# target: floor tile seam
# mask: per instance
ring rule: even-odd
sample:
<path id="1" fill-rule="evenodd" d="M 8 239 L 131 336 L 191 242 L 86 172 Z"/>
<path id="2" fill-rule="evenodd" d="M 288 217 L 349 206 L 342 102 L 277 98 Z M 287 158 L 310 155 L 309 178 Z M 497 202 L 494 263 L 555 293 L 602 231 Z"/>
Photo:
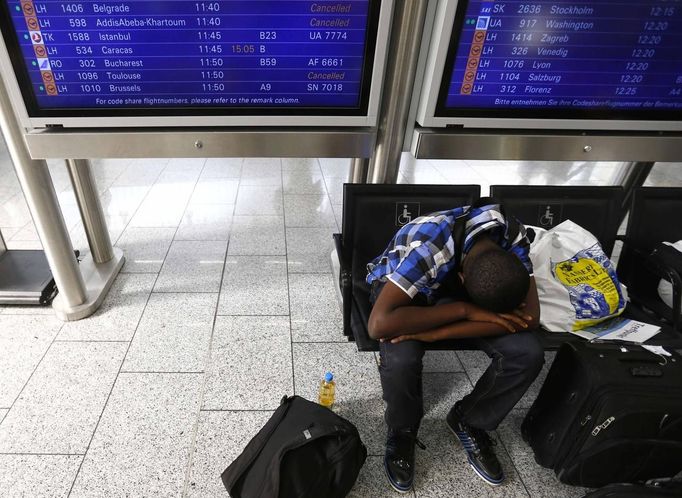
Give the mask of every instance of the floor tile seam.
<path id="1" fill-rule="evenodd" d="M 212 325 L 208 343 L 208 347 L 204 356 L 204 369 L 199 396 L 197 411 L 192 429 L 192 434 L 189 446 L 182 489 L 182 497 L 186 497 L 189 491 L 191 474 L 194 463 L 194 456 L 196 449 L 202 407 L 204 403 L 209 370 L 211 366 L 211 361 L 214 336 L 225 276 L 229 247 L 229 238 L 228 238 L 223 261 L 219 286 L 215 305 Z M 237 200 L 235 196 L 235 202 L 233 206 L 231 224 L 236 208 Z M 241 177 L 237 184 L 237 196 L 241 183 Z M 240 175 L 243 168 L 243 161 L 240 166 Z M 205 169 L 206 163 L 203 164 Z"/>
<path id="2" fill-rule="evenodd" d="M 314 193 L 305 193 L 291 194 L 287 194 L 283 192 L 283 196 L 292 197 L 329 197 L 328 193 L 325 191 L 326 192 Z M 326 187 L 326 182 L 325 185 Z"/>
<path id="3" fill-rule="evenodd" d="M 128 157 L 125 167 L 121 168 L 120 172 L 109 182 L 105 190 L 103 191 L 105 192 L 110 189 L 123 174 L 123 173 L 127 171 L 128 167 L 132 166 L 133 160 L 129 158 Z"/>
<path id="4" fill-rule="evenodd" d="M 251 412 L 259 412 L 259 413 L 263 412 L 270 413 L 276 411 L 273 409 L 215 409 L 211 408 L 205 409 L 203 408 L 199 411 L 204 413 L 219 412 L 232 412 L 236 413 Z"/>
<path id="5" fill-rule="evenodd" d="M 140 225 L 130 226 L 130 224 L 134 218 L 136 216 L 139 209 L 142 205 L 142 203 L 140 203 L 140 205 L 131 219 L 126 226 L 124 230 L 124 231 L 128 229 L 128 228 L 143 229 L 171 229 L 176 227 L 176 225 L 170 225 L 162 226 L 156 225 L 150 226 Z M 118 238 L 117 241 L 118 243 Z"/>
<path id="6" fill-rule="evenodd" d="M 130 343 L 132 340 L 118 340 L 104 339 L 100 340 L 94 339 L 93 340 L 79 339 L 72 340 L 66 339 L 56 339 L 55 342 L 58 343 L 100 343 L 98 344 L 107 343 Z"/>
<path id="7" fill-rule="evenodd" d="M 10 227 L 12 226 L 2 227 L 5 229 L 16 229 L 16 230 L 15 234 L 14 232 L 12 236 L 4 240 L 8 243 L 11 242 L 23 242 L 18 240 L 13 240 L 16 236 L 28 226 L 34 222 L 32 220 L 19 227 Z M 1 206 L 0 206 L 1 209 L 3 207 Z"/>
<path id="8" fill-rule="evenodd" d="M 285 254 L 238 254 L 233 254 L 235 253 L 230 254 L 228 248 L 228 257 L 247 257 L 251 256 L 252 257 L 282 257 L 287 255 Z"/>
<path id="9" fill-rule="evenodd" d="M 195 239 L 193 238 L 189 239 L 181 238 L 175 239 L 171 242 L 225 242 L 229 242 L 229 236 L 228 238 L 220 239 Z"/>
<path id="10" fill-rule="evenodd" d="M 326 340 L 324 341 L 302 341 L 292 340 L 293 345 L 294 344 L 308 344 L 312 345 L 319 344 L 345 344 L 352 343 L 352 341 L 343 340 L 335 341 Z M 358 353 L 371 353 L 375 351 L 373 351 L 358 351 Z"/>
<path id="11" fill-rule="evenodd" d="M 295 370 L 295 362 L 293 336 L 293 326 L 291 313 L 292 309 L 291 288 L 289 273 L 287 269 L 286 281 L 288 306 L 289 310 L 289 329 L 290 351 L 291 370 L 292 378 L 292 389 L 293 395 L 296 395 Z M 287 233 L 287 217 L 285 205 L 285 194 L 283 193 L 281 197 L 282 213 L 284 228 L 284 244 L 286 268 L 288 269 L 289 265 L 289 257 Z M 282 184 L 284 180 L 284 172 L 281 172 Z M 318 160 L 318 167 L 319 165 L 319 158 Z"/>
<path id="12" fill-rule="evenodd" d="M 66 498 L 70 497 L 81 470 L 86 457 L 101 421 L 115 387 L 117 383 L 136 334 L 138 330 L 143 317 L 145 313 L 152 295 L 151 291 L 147 296 L 144 306 L 136 324 L 135 329 L 121 361 L 119 368 L 98 418 L 89 441 L 84 455 L 75 474 Z M 153 289 L 159 277 L 158 273 L 151 287 Z"/>
<path id="13" fill-rule="evenodd" d="M 515 471 L 518 478 L 529 497 L 531 497 L 531 494 L 526 484 L 522 474 L 516 464 L 511 453 L 508 449 L 506 444 L 505 444 L 504 440 L 496 430 L 497 436 L 497 440 L 499 444 L 503 449 L 508 456 L 511 463 Z"/>
<path id="14" fill-rule="evenodd" d="M 285 232 L 287 228 L 300 228 L 317 229 L 321 229 L 325 228 L 334 229 L 338 230 L 338 228 L 335 221 L 335 224 L 333 225 L 285 225 Z"/>
<path id="15" fill-rule="evenodd" d="M 228 254 L 228 257 L 259 257 L 257 258 L 266 257 L 282 257 L 286 256 L 286 252 L 282 254 L 232 254 Z M 228 247 L 228 251 L 229 253 L 229 249 Z"/>
<path id="16" fill-rule="evenodd" d="M 118 237 L 114 243 L 112 240 L 114 246 L 119 243 L 121 239 L 128 229 L 133 220 L 138 213 L 141 207 L 147 199 L 152 189 L 165 169 L 165 167 L 160 170 L 153 182 L 148 186 L 146 186 L 146 191 L 143 197 L 132 214 L 121 233 Z M 166 227 L 141 227 L 144 228 L 168 228 Z"/>
<path id="17" fill-rule="evenodd" d="M 69 453 L 39 452 L 11 452 L 1 451 L 0 456 L 77 456 L 84 457 L 86 453 Z"/>
<path id="18" fill-rule="evenodd" d="M 119 374 L 134 375 L 148 374 L 153 375 L 164 375 L 169 374 L 176 375 L 200 375 L 205 373 L 205 371 L 166 371 L 158 370 L 160 371 L 146 370 L 121 370 Z"/>
<path id="19" fill-rule="evenodd" d="M 41 364 L 56 341 L 57 336 L 58 337 L 65 325 L 65 323 L 61 323 L 58 329 L 53 338 L 38 362 L 37 363 L 30 375 L 25 382 L 9 408 L 7 414 L 3 417 L 2 422 L 7 417 L 25 389 L 28 384 Z"/>
<path id="20" fill-rule="evenodd" d="M 20 316 L 35 317 L 39 317 L 54 316 L 50 313 L 51 314 L 45 313 L 32 313 L 12 312 L 11 313 L 9 309 L 5 309 L 0 313 L 4 316 L 15 316 L 13 317 Z"/>
<path id="21" fill-rule="evenodd" d="M 141 272 L 135 271 L 125 271 L 124 267 L 120 273 L 120 274 L 129 275 L 158 275 L 159 272 L 145 271 Z"/>
<path id="22" fill-rule="evenodd" d="M 476 176 L 480 179 L 485 179 L 485 177 L 481 174 L 473 167 L 467 162 L 463 160 L 459 161 L 464 165 L 467 170 L 466 175 L 467 177 L 472 174 Z M 428 160 L 429 165 L 433 168 L 443 177 L 448 179 L 448 175 L 442 171 L 441 166 L 436 164 L 434 160 Z M 449 166 L 446 170 L 450 170 Z"/>
<path id="23" fill-rule="evenodd" d="M 199 179 L 205 168 L 207 160 L 204 160 L 204 163 L 195 181 L 191 192 L 185 204 L 180 221 L 175 227 L 175 231 L 165 254 L 160 268 L 153 286 L 151 294 L 214 294 L 217 292 L 182 292 L 174 291 L 170 292 L 158 291 L 155 290 L 156 285 L 165 265 L 168 256 L 179 231 L 180 226 L 185 215 L 191 199 L 195 192 Z M 225 257 L 227 254 L 227 250 L 229 246 L 229 239 L 225 249 Z M 165 227 L 169 229 L 174 227 Z M 225 265 L 225 259 L 222 264 Z M 220 291 L 218 288 L 218 295 Z"/>
<path id="24" fill-rule="evenodd" d="M 167 295 L 172 294 L 195 294 L 199 295 L 214 294 L 219 294 L 219 290 L 197 291 L 174 291 L 152 290 L 151 294 L 163 294 Z"/>
<path id="25" fill-rule="evenodd" d="M 459 355 L 459 351 L 455 350 L 455 354 L 463 368 L 467 378 L 469 380 L 470 386 L 473 390 L 474 384 L 471 379 L 469 372 L 466 367 L 464 362 L 463 362 L 461 357 Z"/>
<path id="26" fill-rule="evenodd" d="M 235 202 L 227 202 L 203 201 L 190 201 L 189 204 L 191 206 L 227 206 L 236 204 L 236 199 Z"/>
<path id="27" fill-rule="evenodd" d="M 260 317 L 288 317 L 292 315 L 289 313 L 275 314 L 271 313 L 263 314 L 248 314 L 222 313 L 218 312 L 215 316 L 224 317 L 251 317 L 255 318 Z"/>
<path id="28" fill-rule="evenodd" d="M 322 174 L 322 180 L 324 183 L 324 188 L 327 193 L 327 197 L 329 198 L 329 202 L 331 202 L 331 196 L 329 192 L 329 183 L 327 180 L 327 175 L 324 174 L 324 171 L 322 171 L 322 166 L 318 163 L 321 161 L 317 160 L 319 169 L 320 167 L 320 171 Z M 337 177 L 331 176 L 328 178 L 339 178 Z"/>

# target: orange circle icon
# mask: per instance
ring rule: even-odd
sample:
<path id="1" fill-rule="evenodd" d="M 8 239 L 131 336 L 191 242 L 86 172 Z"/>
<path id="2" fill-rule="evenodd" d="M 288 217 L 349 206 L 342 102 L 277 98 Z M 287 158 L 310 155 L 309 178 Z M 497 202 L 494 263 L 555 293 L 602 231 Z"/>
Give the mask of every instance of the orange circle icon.
<path id="1" fill-rule="evenodd" d="M 55 80 L 51 72 L 47 71 L 41 73 L 43 80 L 46 84 Z"/>
<path id="2" fill-rule="evenodd" d="M 479 63 L 479 59 L 477 58 L 470 58 L 468 61 L 467 66 L 468 68 L 473 69 L 477 68 Z"/>
<path id="3" fill-rule="evenodd" d="M 26 16 L 32 16 L 35 14 L 35 10 L 33 5 L 30 1 L 28 2 L 23 2 L 21 6 L 23 11 Z"/>
<path id="4" fill-rule="evenodd" d="M 30 30 L 39 30 L 39 26 L 37 18 L 33 17 L 27 17 L 26 20 L 27 25 Z"/>
<path id="5" fill-rule="evenodd" d="M 45 47 L 42 45 L 35 45 L 34 48 L 36 56 L 40 58 L 44 58 L 47 55 Z"/>
<path id="6" fill-rule="evenodd" d="M 57 95 L 57 90 L 55 85 L 53 84 L 49 84 L 45 87 L 48 95 Z"/>
<path id="7" fill-rule="evenodd" d="M 464 79 L 466 82 L 470 82 L 474 80 L 475 76 L 475 73 L 472 71 L 467 71 L 465 74 Z"/>
<path id="8" fill-rule="evenodd" d="M 483 31 L 476 31 L 474 37 L 474 41 L 479 42 L 479 43 L 484 41 L 485 37 L 485 32 Z"/>
<path id="9" fill-rule="evenodd" d="M 472 87 L 473 86 L 469 83 L 466 83 L 462 85 L 462 93 L 471 93 Z"/>
<path id="10" fill-rule="evenodd" d="M 482 46 L 480 45 L 472 45 L 470 52 L 471 55 L 477 56 L 481 54 Z"/>

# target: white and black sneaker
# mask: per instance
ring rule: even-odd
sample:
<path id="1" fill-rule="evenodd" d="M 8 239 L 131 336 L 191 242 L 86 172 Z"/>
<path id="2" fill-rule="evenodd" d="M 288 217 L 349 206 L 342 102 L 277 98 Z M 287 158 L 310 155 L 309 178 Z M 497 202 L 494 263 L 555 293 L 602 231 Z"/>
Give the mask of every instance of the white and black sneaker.
<path id="1" fill-rule="evenodd" d="M 472 468 L 484 481 L 493 486 L 500 485 L 504 479 L 504 474 L 500 463 L 494 452 L 493 448 L 497 442 L 491 438 L 486 431 L 472 427 L 463 422 L 456 404 L 450 411 L 446 418 L 446 423 L 450 429 L 460 441 L 468 455 L 468 461 Z"/>

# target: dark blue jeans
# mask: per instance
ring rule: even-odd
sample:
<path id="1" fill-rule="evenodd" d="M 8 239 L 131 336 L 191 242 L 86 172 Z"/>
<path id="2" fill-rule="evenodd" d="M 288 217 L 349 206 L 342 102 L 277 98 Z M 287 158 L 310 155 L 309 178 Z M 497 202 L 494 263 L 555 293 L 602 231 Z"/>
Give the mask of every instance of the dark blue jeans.
<path id="1" fill-rule="evenodd" d="M 459 406 L 465 423 L 484 430 L 494 430 L 524 394 L 539 373 L 544 363 L 544 351 L 534 331 L 524 331 L 500 336 L 465 339 L 469 344 L 485 352 L 492 359 L 490 364 L 471 392 L 460 401 Z M 415 428 L 419 426 L 423 413 L 422 376 L 422 360 L 425 350 L 425 343 L 418 341 L 406 341 L 396 344 L 384 341 L 380 346 L 380 374 L 384 400 L 386 404 L 385 421 L 392 429 Z M 374 302 L 382 286 L 374 285 L 372 291 L 372 302 Z M 427 303 L 417 302 L 422 305 Z"/>

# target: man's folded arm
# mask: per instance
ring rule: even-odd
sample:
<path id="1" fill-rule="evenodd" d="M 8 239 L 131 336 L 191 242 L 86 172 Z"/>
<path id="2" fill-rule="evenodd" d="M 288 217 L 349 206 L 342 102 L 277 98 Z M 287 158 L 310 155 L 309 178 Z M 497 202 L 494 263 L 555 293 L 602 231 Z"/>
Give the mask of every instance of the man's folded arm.
<path id="1" fill-rule="evenodd" d="M 540 308 L 534 278 L 531 277 L 529 289 L 527 293 L 523 308 L 512 313 L 500 314 L 487 311 L 465 302 L 456 302 L 431 306 L 411 306 L 412 298 L 396 284 L 389 280 L 380 293 L 370 315 L 368 326 L 370 337 L 376 340 L 393 338 L 401 336 L 415 336 L 410 338 L 432 342 L 437 340 L 498 335 L 524 329 L 536 329 L 539 325 Z"/>
<path id="2" fill-rule="evenodd" d="M 389 280 L 384 286 L 373 307 L 369 318 L 368 329 L 370 337 L 374 339 L 383 339 L 405 334 L 411 334 L 428 331 L 446 324 L 461 320 L 466 317 L 466 303 L 458 302 L 432 306 L 415 306 L 411 304 L 413 298 L 393 282 Z"/>

